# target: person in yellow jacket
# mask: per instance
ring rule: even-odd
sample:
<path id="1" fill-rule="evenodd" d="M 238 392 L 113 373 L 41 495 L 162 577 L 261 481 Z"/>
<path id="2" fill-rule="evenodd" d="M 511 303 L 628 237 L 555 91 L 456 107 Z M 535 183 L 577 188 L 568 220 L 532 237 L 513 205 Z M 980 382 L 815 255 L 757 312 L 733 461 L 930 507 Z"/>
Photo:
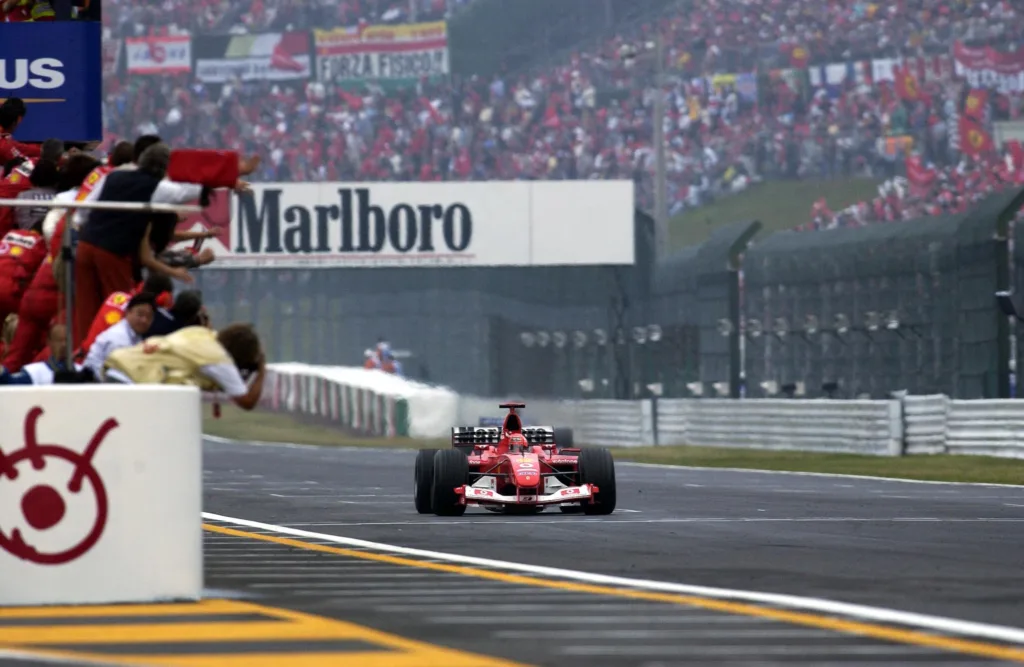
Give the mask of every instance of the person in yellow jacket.
<path id="1" fill-rule="evenodd" d="M 251 325 L 233 324 L 217 332 L 204 326 L 186 327 L 166 336 L 153 336 L 136 345 L 116 350 L 109 355 L 103 367 L 103 381 L 112 383 L 182 385 L 196 386 L 205 391 L 225 393 L 238 406 L 246 410 L 253 410 L 260 400 L 265 374 L 265 359 L 258 336 Z M 255 374 L 255 379 L 248 387 L 242 373 Z"/>

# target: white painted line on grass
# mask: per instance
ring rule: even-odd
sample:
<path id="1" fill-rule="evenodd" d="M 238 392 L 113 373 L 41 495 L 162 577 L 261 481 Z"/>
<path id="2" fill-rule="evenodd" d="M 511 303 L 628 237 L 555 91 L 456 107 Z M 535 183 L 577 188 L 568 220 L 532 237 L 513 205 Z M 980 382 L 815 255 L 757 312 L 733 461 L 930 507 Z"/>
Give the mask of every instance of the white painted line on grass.
<path id="1" fill-rule="evenodd" d="M 644 463 L 628 461 L 616 461 L 616 466 L 648 468 L 682 471 L 717 472 L 747 473 L 769 475 L 807 476 L 856 480 L 867 480 L 897 483 L 934 485 L 1007 488 L 1024 490 L 1024 485 L 989 483 L 937 481 L 908 479 L 904 478 L 832 473 L 767 470 L 748 468 L 687 466 L 681 465 Z"/>
<path id="2" fill-rule="evenodd" d="M 534 576 L 576 581 L 592 584 L 721 599 L 740 600 L 758 604 L 780 606 L 826 614 L 845 616 L 876 622 L 898 624 L 933 631 L 964 635 L 1024 645 L 1024 629 L 835 601 L 817 598 L 636 579 L 461 555 L 399 546 L 309 531 L 203 512 L 202 518 L 252 529 L 260 529 L 300 538 L 315 539 L 348 547 L 360 547 L 365 549 L 414 557 L 431 558 L 458 564 L 524 573 Z"/>

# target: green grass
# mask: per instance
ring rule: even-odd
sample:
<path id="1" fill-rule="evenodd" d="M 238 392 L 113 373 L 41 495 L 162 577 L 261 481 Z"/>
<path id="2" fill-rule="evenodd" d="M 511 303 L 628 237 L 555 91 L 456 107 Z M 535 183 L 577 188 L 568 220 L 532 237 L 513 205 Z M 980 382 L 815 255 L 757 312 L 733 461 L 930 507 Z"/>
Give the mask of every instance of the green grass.
<path id="1" fill-rule="evenodd" d="M 741 221 L 759 220 L 763 226 L 761 236 L 808 223 L 813 203 L 823 196 L 831 209 L 836 210 L 877 196 L 878 181 L 870 179 L 842 179 L 817 181 L 789 181 L 758 184 L 738 195 L 726 196 L 713 204 L 682 213 L 670 220 L 670 241 L 673 247 L 683 247 L 700 243 L 707 239 L 713 229 L 726 224 Z"/>
<path id="2" fill-rule="evenodd" d="M 665 447 L 616 448 L 612 450 L 617 460 L 704 467 L 849 474 L 920 480 L 1014 484 L 1024 485 L 1024 461 L 991 457 L 942 455 L 902 457 L 883 457 L 791 451 L 778 451 L 680 446 Z M 308 423 L 288 416 L 264 412 L 245 413 L 232 406 L 222 406 L 221 418 L 213 419 L 207 405 L 204 416 L 204 432 L 210 435 L 256 442 L 284 442 L 325 446 L 419 448 L 448 446 L 448 440 L 423 441 L 406 438 L 379 439 L 348 436 L 329 426 Z"/>

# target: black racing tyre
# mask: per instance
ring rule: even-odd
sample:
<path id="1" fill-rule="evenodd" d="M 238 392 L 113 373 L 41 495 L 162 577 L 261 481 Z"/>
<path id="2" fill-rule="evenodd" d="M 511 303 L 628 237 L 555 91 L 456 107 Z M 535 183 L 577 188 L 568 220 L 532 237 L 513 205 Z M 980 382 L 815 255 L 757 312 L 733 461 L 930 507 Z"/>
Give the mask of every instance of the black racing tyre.
<path id="1" fill-rule="evenodd" d="M 421 514 L 427 514 L 432 512 L 431 501 L 434 471 L 434 459 L 437 449 L 423 449 L 418 452 L 415 463 L 414 484 L 414 501 L 417 512 Z"/>
<path id="2" fill-rule="evenodd" d="M 454 492 L 457 487 L 468 484 L 469 478 L 469 467 L 467 457 L 456 448 L 436 451 L 433 462 L 432 509 L 437 516 L 460 516 L 464 514 L 467 506 L 459 503 L 459 496 Z"/>
<path id="3" fill-rule="evenodd" d="M 593 484 L 598 487 L 598 491 L 592 502 L 583 502 L 583 513 L 590 515 L 603 515 L 610 514 L 614 511 L 616 504 L 616 489 L 614 465 L 614 461 L 610 451 L 604 448 L 587 448 L 580 451 L 579 460 L 580 480 L 582 484 Z"/>
<path id="4" fill-rule="evenodd" d="M 572 448 L 574 439 L 573 436 L 573 430 L 570 428 L 554 428 L 554 440 L 558 449 L 567 448 Z"/>

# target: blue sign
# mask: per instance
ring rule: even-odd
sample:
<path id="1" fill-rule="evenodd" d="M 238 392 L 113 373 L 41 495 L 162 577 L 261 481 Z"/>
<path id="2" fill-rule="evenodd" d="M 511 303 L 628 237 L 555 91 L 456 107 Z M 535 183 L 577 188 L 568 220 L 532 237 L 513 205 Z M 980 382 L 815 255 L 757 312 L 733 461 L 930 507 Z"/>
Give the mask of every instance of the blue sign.
<path id="1" fill-rule="evenodd" d="M 41 141 L 53 137 L 68 141 L 86 141 L 101 140 L 103 135 L 102 112 L 102 27 L 99 21 L 58 21 L 34 23 L 6 23 L 0 26 L 0 100 L 12 97 L 23 98 L 27 106 L 27 114 L 13 134 L 19 141 Z"/>

